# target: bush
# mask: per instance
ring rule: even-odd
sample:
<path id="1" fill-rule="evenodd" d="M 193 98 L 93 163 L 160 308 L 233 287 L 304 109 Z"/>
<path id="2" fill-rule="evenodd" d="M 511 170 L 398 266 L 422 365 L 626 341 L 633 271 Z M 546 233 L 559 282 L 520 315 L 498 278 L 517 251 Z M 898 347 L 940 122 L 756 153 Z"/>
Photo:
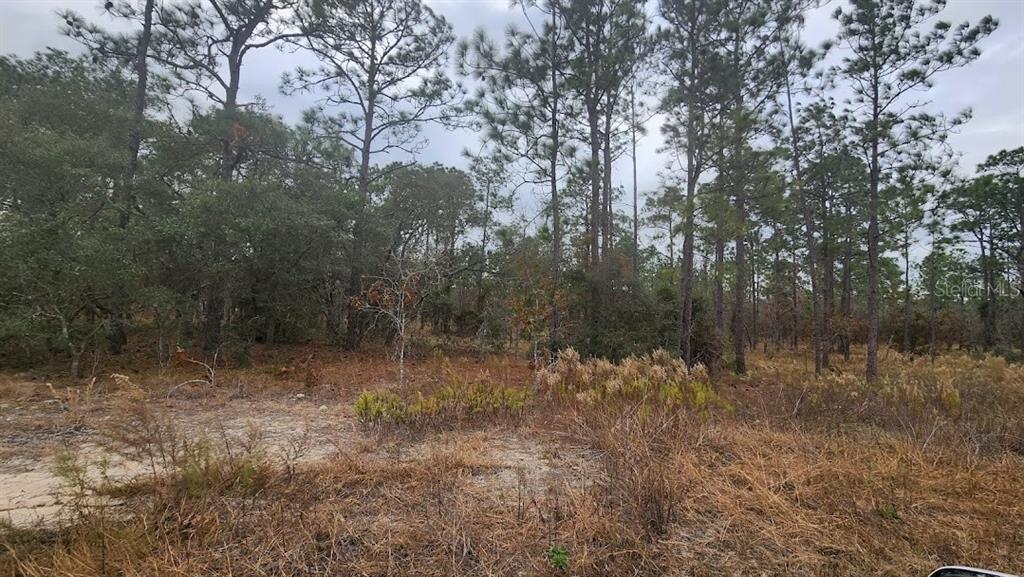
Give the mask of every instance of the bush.
<path id="1" fill-rule="evenodd" d="M 354 407 L 357 419 L 364 425 L 383 426 L 405 426 L 417 429 L 428 427 L 443 427 L 456 425 L 469 421 L 503 419 L 519 419 L 529 398 L 526 390 L 510 387 L 496 386 L 486 382 L 478 382 L 470 384 L 449 384 L 428 395 L 418 391 L 408 398 L 403 398 L 391 391 L 363 391 L 356 400 Z"/>
<path id="2" fill-rule="evenodd" d="M 604 263 L 589 273 L 578 271 L 568 273 L 566 281 L 572 292 L 572 301 L 579 305 L 572 308 L 582 315 L 572 323 L 574 328 L 567 337 L 568 343 L 586 357 L 599 357 L 618 360 L 630 355 L 672 346 L 677 337 L 676 304 L 672 291 L 653 293 L 631 282 L 621 267 L 622 263 Z"/>
<path id="3" fill-rule="evenodd" d="M 389 391 L 375 392 L 363 391 L 357 399 L 354 407 L 357 419 L 364 423 L 375 423 L 385 421 L 392 421 L 397 422 L 404 419 L 405 406 L 402 400 L 394 393 Z"/>
<path id="4" fill-rule="evenodd" d="M 214 451 L 206 441 L 199 441 L 188 448 L 185 452 L 185 459 L 181 462 L 177 471 L 173 471 L 167 478 L 170 487 L 176 494 L 178 498 L 202 498 L 210 495 L 253 496 L 266 487 L 272 476 L 271 466 L 260 450 L 247 448 L 238 453 Z"/>
<path id="5" fill-rule="evenodd" d="M 715 390 L 710 386 L 707 372 L 701 364 L 689 369 L 683 362 L 662 349 L 642 356 L 630 356 L 616 364 L 603 359 L 582 360 L 577 352 L 571 348 L 560 352 L 557 363 L 540 371 L 538 381 L 541 388 L 547 395 L 564 401 L 571 400 L 585 405 L 608 404 L 619 402 L 635 402 L 652 403 L 670 409 L 686 408 L 703 414 L 713 409 L 731 410 L 731 406 L 720 398 Z"/>
<path id="6" fill-rule="evenodd" d="M 998 346 L 993 349 L 993 354 L 1004 359 L 1011 364 L 1024 364 L 1024 350 L 1001 346 Z"/>

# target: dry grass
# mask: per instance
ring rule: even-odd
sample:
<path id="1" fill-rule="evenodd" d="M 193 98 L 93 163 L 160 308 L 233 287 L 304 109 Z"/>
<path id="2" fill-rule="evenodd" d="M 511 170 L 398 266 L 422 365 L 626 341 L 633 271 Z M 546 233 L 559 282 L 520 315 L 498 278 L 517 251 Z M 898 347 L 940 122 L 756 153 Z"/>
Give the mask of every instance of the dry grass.
<path id="1" fill-rule="evenodd" d="M 822 427 L 834 431 L 872 427 L 896 434 L 926 446 L 938 444 L 977 454 L 1011 451 L 1024 455 L 1024 365 L 1010 365 L 1003 358 L 988 356 L 976 358 L 960 353 L 938 357 L 933 364 L 927 357 L 903 356 L 890 352 L 880 379 L 871 384 L 861 375 L 862 365 L 841 364 L 818 379 L 801 359 L 794 357 L 756 358 L 750 373 L 742 378 L 731 377 L 722 386 L 723 394 L 732 397 L 748 416 Z"/>
<path id="2" fill-rule="evenodd" d="M 390 389 L 403 399 L 445 391 L 456 377 L 467 383 L 539 388 L 514 432 L 492 426 L 488 418 L 430 425 L 422 436 L 393 439 L 389 446 L 345 447 L 329 458 L 304 463 L 263 450 L 258 434 L 214 443 L 185 434 L 157 401 L 166 389 L 126 386 L 102 402 L 118 407 L 122 418 L 106 421 L 108 441 L 129 459 L 160 461 L 159 472 L 128 484 L 93 484 L 66 507 L 67 519 L 48 529 L 3 529 L 0 575 L 249 576 L 338 575 L 923 575 L 940 564 L 957 562 L 1024 573 L 1024 457 L 1014 440 L 1024 415 L 1016 404 L 1024 386 L 1021 369 L 988 359 L 948 357 L 935 364 L 890 356 L 883 385 L 869 385 L 842 373 L 815 382 L 801 359 L 754 357 L 752 376 L 707 386 L 706 376 L 659 354 L 614 365 L 562 355 L 562 364 L 532 377 L 522 363 L 426 358 L 412 363 L 410 386 L 396 391 L 370 359 L 340 366 L 336 358 L 318 354 L 314 378 L 308 369 L 283 378 L 276 362 L 240 370 L 267 377 L 266 392 L 312 390 L 353 404 L 356 391 Z"/>
<path id="3" fill-rule="evenodd" d="M 639 503 L 627 518 L 646 527 L 664 527 L 657 544 L 675 546 L 667 566 L 684 567 L 698 574 L 701 566 L 726 574 L 817 575 L 922 575 L 940 564 L 959 562 L 1019 571 L 1024 548 L 1024 509 L 1020 501 L 1024 484 L 1024 463 L 1018 455 L 978 460 L 949 453 L 935 453 L 904 441 L 881 437 L 868 440 L 729 422 L 657 425 L 667 436 L 650 442 L 649 426 L 635 424 L 635 415 L 613 421 L 615 434 L 594 435 L 606 448 L 606 472 L 616 492 Z M 671 511 L 670 524 L 662 525 L 663 511 Z"/>

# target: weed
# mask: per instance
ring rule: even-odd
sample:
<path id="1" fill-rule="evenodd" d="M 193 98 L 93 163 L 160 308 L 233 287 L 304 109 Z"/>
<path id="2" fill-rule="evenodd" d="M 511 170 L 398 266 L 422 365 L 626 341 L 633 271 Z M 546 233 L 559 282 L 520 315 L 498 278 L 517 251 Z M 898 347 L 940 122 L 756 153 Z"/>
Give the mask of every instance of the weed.
<path id="1" fill-rule="evenodd" d="M 555 367 L 540 371 L 538 394 L 490 384 L 478 364 L 466 363 L 438 380 L 440 361 L 413 363 L 409 388 L 359 394 L 354 412 L 366 426 L 448 431 L 392 444 L 397 458 L 370 446 L 313 462 L 302 460 L 302 439 L 278 463 L 255 430 L 244 438 L 195 439 L 138 388 L 125 386 L 110 403 L 114 417 L 101 429 L 122 457 L 156 463 L 154 477 L 104 489 L 83 456 L 61 458 L 62 476 L 89 497 L 80 515 L 62 515 L 47 532 L 0 530 L 0 576 L 197 575 L 252 577 L 259 575 L 626 575 L 922 575 L 943 559 L 960 560 L 1020 573 L 1024 516 L 1018 515 L 1024 468 L 1013 441 L 1020 438 L 1022 371 L 997 358 L 950 355 L 931 363 L 904 356 L 888 356 L 878 383 L 868 383 L 840 364 L 832 374 L 815 381 L 812 366 L 798 356 L 751 356 L 751 375 L 741 380 L 721 374 L 714 387 L 698 367 L 689 372 L 663 353 L 616 363 L 580 360 L 567 352 Z M 534 410 L 528 425 L 514 431 L 449 431 L 463 424 L 501 420 Z M 370 377 L 352 372 L 351 383 L 384 380 L 383 372 Z M 523 456 L 520 441 L 536 447 L 539 461 Z M 502 382 L 526 382 L 522 373 Z"/>
<path id="2" fill-rule="evenodd" d="M 640 403 L 622 410 L 586 407 L 576 412 L 577 434 L 581 441 L 590 443 L 601 452 L 603 465 L 607 480 L 603 486 L 607 499 L 618 506 L 648 538 L 656 538 L 664 535 L 676 518 L 679 502 L 679 493 L 672 479 L 671 456 L 677 447 L 672 441 L 679 438 L 685 423 L 680 412 L 667 407 Z"/>
<path id="3" fill-rule="evenodd" d="M 0 517 L 0 546 L 10 551 L 41 544 L 47 544 L 53 540 L 53 533 L 42 528 L 28 528 L 16 526 L 6 519 Z"/>
<path id="4" fill-rule="evenodd" d="M 310 355 L 305 362 L 304 383 L 307 388 L 314 388 L 323 384 L 325 376 L 323 363 L 314 355 Z"/>
<path id="5" fill-rule="evenodd" d="M 53 472 L 56 477 L 60 479 L 65 488 L 69 490 L 72 495 L 83 496 L 87 494 L 92 485 L 88 472 L 87 464 L 82 462 L 77 453 L 69 451 L 62 451 L 55 456 L 55 462 Z"/>
<path id="6" fill-rule="evenodd" d="M 880 506 L 875 509 L 876 514 L 882 518 L 888 520 L 899 520 L 900 516 L 896 506 L 892 504 L 886 504 Z"/>
<path id="7" fill-rule="evenodd" d="M 46 384 L 53 398 L 59 402 L 64 411 L 64 421 L 69 428 L 77 430 L 85 426 L 87 417 L 94 405 L 96 378 L 94 377 L 83 387 L 68 387 L 58 391 L 50 382 Z"/>
<path id="8" fill-rule="evenodd" d="M 545 555 L 549 566 L 560 571 L 564 571 L 568 569 L 569 565 L 569 552 L 563 545 L 551 545 L 546 551 Z"/>

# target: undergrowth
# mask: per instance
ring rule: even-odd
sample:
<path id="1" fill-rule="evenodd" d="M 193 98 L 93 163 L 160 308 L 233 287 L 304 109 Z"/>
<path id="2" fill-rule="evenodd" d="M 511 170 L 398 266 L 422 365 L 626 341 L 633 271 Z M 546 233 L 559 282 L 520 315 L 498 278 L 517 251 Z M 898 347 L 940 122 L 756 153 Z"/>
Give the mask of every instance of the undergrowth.
<path id="1" fill-rule="evenodd" d="M 193 436 L 137 387 L 123 386 L 111 419 L 95 424 L 113 455 L 138 465 L 144 473 L 123 480 L 107 476 L 105 463 L 90 464 L 70 453 L 60 459 L 60 472 L 67 485 L 64 513 L 51 528 L 0 527 L 0 574 L 22 577 L 209 575 L 238 577 L 310 575 L 715 575 L 921 575 L 941 564 L 966 562 L 1019 573 L 1024 555 L 1024 464 L 1019 449 L 1023 369 L 992 358 L 888 359 L 882 379 L 871 384 L 841 368 L 818 379 L 795 359 L 754 357 L 751 377 L 712 382 L 701 366 L 690 369 L 663 351 L 614 363 L 582 359 L 570 349 L 535 375 L 536 389 L 496 384 L 484 377 L 467 379 L 445 368 L 441 379 L 407 389 L 364 391 L 355 401 L 355 416 L 366 428 L 448 432 L 426 438 L 399 440 L 406 453 L 347 447 L 320 461 L 302 463 L 267 450 L 266 432 L 254 428 L 241 435 Z M 522 420 L 514 432 L 486 428 L 488 424 Z M 472 435 L 498 440 L 484 447 Z M 503 448 L 518 437 L 519 448 Z"/>
<path id="2" fill-rule="evenodd" d="M 363 391 L 354 403 L 355 415 L 362 424 L 377 427 L 403 426 L 415 429 L 436 428 L 446 428 L 471 422 L 503 420 L 512 421 L 521 418 L 529 397 L 527 390 L 511 387 L 497 386 L 487 382 L 468 384 L 446 385 L 431 393 L 425 394 L 418 391 L 406 398 L 390 391 Z"/>
<path id="3" fill-rule="evenodd" d="M 560 352 L 557 363 L 541 370 L 537 377 L 540 389 L 550 398 L 562 403 L 606 407 L 618 404 L 641 402 L 670 410 L 685 409 L 704 415 L 716 410 L 731 412 L 734 407 L 723 399 L 711 385 L 707 371 L 700 365 L 688 369 L 680 359 L 663 350 L 658 350 L 643 356 L 629 356 L 617 364 L 603 359 L 584 359 L 572 348 Z"/>
<path id="4" fill-rule="evenodd" d="M 828 372 L 816 379 L 791 361 L 779 359 L 764 363 L 754 369 L 746 382 L 756 386 L 758 393 L 746 406 L 758 406 L 771 418 L 782 418 L 839 431 L 855 427 L 874 427 L 902 435 L 925 446 L 939 444 L 964 448 L 974 453 L 994 453 L 1006 450 L 1024 454 L 1024 365 L 1009 364 L 1002 358 L 991 356 L 978 359 L 963 355 L 951 354 L 937 358 L 933 364 L 927 357 L 898 355 L 884 366 L 883 374 L 874 382 L 868 381 L 858 372 L 837 370 Z"/>

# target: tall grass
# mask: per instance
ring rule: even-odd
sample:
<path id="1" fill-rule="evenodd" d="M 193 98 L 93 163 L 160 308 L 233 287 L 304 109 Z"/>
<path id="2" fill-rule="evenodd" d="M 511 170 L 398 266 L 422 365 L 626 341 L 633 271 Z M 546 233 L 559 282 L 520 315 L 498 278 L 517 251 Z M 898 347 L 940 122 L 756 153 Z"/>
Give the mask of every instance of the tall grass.
<path id="1" fill-rule="evenodd" d="M 872 427 L 899 434 L 924 445 L 954 445 L 974 453 L 996 453 L 1006 450 L 1024 454 L 1024 365 L 1009 364 L 1002 358 L 990 356 L 979 358 L 952 354 L 936 358 L 934 363 L 924 357 L 893 355 L 877 382 L 869 382 L 857 372 L 830 372 L 817 379 L 794 360 L 777 359 L 761 363 L 744 384 L 755 389 L 741 396 L 740 405 L 771 418 L 793 420 L 834 430 L 848 430 L 865 427 Z"/>

